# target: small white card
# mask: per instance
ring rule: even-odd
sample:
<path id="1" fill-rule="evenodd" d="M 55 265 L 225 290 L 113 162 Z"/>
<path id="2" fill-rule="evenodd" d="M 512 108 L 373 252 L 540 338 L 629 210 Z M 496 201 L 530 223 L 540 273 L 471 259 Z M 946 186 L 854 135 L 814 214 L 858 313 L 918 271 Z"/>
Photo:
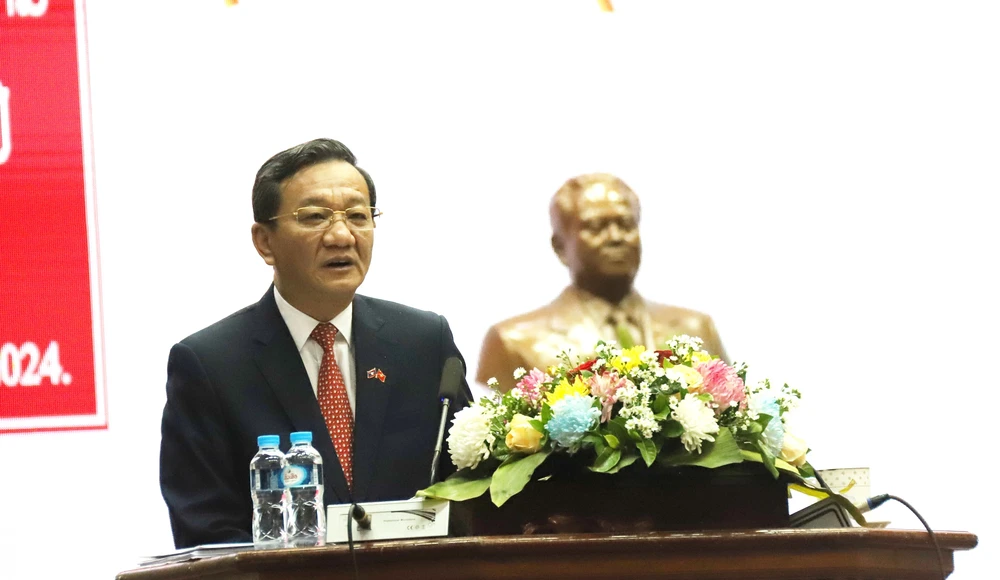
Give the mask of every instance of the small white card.
<path id="1" fill-rule="evenodd" d="M 371 529 L 361 529 L 350 516 L 350 503 L 327 506 L 327 543 L 343 543 L 348 541 L 347 525 L 350 520 L 354 542 L 367 541 L 448 536 L 450 505 L 449 500 L 418 498 L 401 501 L 371 502 L 358 504 L 371 516 Z"/>

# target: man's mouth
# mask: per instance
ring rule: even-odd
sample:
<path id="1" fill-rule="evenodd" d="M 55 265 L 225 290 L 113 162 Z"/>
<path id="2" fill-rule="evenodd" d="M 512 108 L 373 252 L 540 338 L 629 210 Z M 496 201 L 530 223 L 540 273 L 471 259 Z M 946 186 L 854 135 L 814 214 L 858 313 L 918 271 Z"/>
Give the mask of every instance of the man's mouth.
<path id="1" fill-rule="evenodd" d="M 601 254 L 608 258 L 621 260 L 625 259 L 629 259 L 634 255 L 634 251 L 629 248 L 619 247 L 605 247 L 601 249 Z"/>
<path id="2" fill-rule="evenodd" d="M 349 258 L 334 258 L 324 263 L 324 268 L 335 269 L 343 269 L 350 268 L 354 262 Z"/>

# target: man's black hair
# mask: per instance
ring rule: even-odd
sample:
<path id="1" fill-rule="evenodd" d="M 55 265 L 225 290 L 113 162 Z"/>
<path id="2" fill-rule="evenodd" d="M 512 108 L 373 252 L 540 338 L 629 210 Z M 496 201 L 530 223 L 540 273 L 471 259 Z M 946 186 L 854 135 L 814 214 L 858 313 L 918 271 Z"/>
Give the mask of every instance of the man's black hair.
<path id="1" fill-rule="evenodd" d="M 349 163 L 359 171 L 367 184 L 371 206 L 376 206 L 376 193 L 374 184 L 369 174 L 357 164 L 356 156 L 341 142 L 331 139 L 322 138 L 312 140 L 293 147 L 276 154 L 266 161 L 258 171 L 252 190 L 252 203 L 254 220 L 259 223 L 266 224 L 276 215 L 280 204 L 280 189 L 281 183 L 307 167 L 331 160 L 340 160 Z"/>

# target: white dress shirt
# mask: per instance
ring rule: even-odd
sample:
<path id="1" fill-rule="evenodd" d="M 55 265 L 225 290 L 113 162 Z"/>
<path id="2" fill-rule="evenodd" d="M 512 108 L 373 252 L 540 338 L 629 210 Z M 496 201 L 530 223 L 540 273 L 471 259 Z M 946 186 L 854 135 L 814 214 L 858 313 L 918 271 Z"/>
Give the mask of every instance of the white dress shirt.
<path id="1" fill-rule="evenodd" d="M 321 345 L 309 336 L 320 322 L 292 306 L 275 289 L 274 294 L 278 309 L 289 330 L 300 355 L 315 395 L 317 394 L 318 376 L 324 352 Z M 354 413 L 356 405 L 354 345 L 351 341 L 353 313 L 353 303 L 329 321 L 338 329 L 334 345 L 334 355 L 343 377 L 352 413 Z"/>

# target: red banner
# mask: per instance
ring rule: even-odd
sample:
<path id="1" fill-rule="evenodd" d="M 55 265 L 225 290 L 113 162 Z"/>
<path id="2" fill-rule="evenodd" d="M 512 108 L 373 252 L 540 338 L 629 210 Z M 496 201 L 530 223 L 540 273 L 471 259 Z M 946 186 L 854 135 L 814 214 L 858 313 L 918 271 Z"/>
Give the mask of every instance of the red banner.
<path id="1" fill-rule="evenodd" d="M 90 129 L 90 114 L 84 13 L 82 0 L 0 0 L 0 229 L 0 432 L 95 428 L 107 427 L 104 380 L 99 276 Z"/>

